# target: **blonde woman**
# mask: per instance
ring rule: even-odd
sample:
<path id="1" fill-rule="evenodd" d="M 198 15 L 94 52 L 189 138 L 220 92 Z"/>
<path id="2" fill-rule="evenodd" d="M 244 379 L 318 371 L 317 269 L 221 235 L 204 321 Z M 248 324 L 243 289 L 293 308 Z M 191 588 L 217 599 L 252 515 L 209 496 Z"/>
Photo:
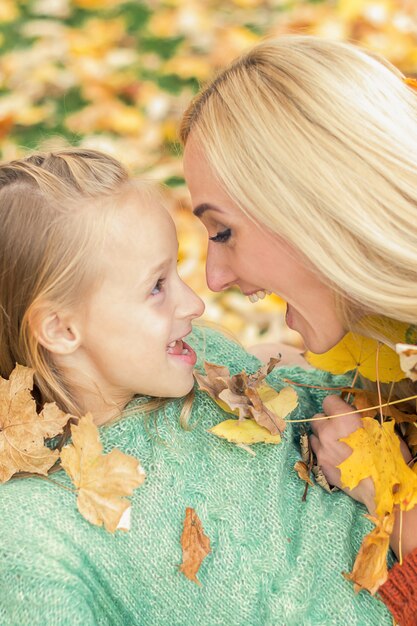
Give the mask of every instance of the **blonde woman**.
<path id="1" fill-rule="evenodd" d="M 350 569 L 362 538 L 371 525 L 363 518 L 361 505 L 339 493 L 334 499 L 320 489 L 312 489 L 303 503 L 304 484 L 292 469 L 300 455 L 289 424 L 280 445 L 258 445 L 254 456 L 207 431 L 228 417 L 207 394 L 197 390 L 188 427 L 181 398 L 193 389 L 193 371 L 196 361 L 200 369 L 204 359 L 227 366 L 232 373 L 256 371 L 261 363 L 235 343 L 210 330 L 195 329 L 190 336 L 193 320 L 202 314 L 202 300 L 183 283 L 177 273 L 177 239 L 173 222 L 154 189 L 131 179 L 121 164 L 105 154 L 79 149 L 36 155 L 0 166 L 0 375 L 8 379 L 16 363 L 35 369 L 35 396 L 39 409 L 50 400 L 77 417 L 89 411 L 99 428 L 106 453 L 115 448 L 140 460 L 147 479 L 133 494 L 130 532 L 110 532 L 91 524 L 79 514 L 73 484 L 62 470 L 43 480 L 35 477 L 13 478 L 0 486 L 0 625 L 5 626 L 153 626 L 194 625 L 261 626 L 281 624 L 363 624 L 363 614 L 371 626 L 391 625 L 390 613 L 383 603 L 367 594 L 356 595 L 341 573 Z M 211 545 L 194 581 L 179 572 L 183 524 L 187 508 L 196 510 Z M 7 382 L 0 379 L 0 478 L 5 481 L 8 462 L 4 447 L 8 424 Z M 300 388 L 294 419 L 320 411 L 324 392 Z M 300 370 L 291 371 L 291 378 L 300 383 L 329 384 L 328 375 Z M 276 370 L 267 379 L 277 390 L 283 387 L 286 370 Z M 79 433 L 80 446 L 89 448 Z"/>
<path id="2" fill-rule="evenodd" d="M 402 74 L 387 62 L 352 45 L 306 36 L 288 36 L 262 43 L 230 65 L 194 99 L 184 116 L 181 132 L 185 150 L 184 166 L 194 211 L 207 228 L 209 240 L 206 274 L 209 287 L 217 292 L 236 284 L 250 298 L 262 297 L 268 290 L 287 300 L 286 324 L 300 333 L 310 351 L 325 352 L 337 343 L 348 330 L 359 328 L 363 334 L 374 334 L 360 322 L 368 313 L 416 325 L 417 321 L 417 94 L 404 82 Z M 417 508 L 403 515 L 402 554 L 406 556 L 403 567 L 394 567 L 386 584 L 379 591 L 401 625 L 417 624 Z M 315 423 L 311 444 L 331 484 L 340 485 L 340 472 L 336 467 L 350 452 L 350 448 L 337 440 L 360 427 L 359 416 L 347 416 Z M 368 478 L 349 494 L 374 511 L 373 482 Z M 352 408 L 333 395 L 325 400 L 323 408 L 326 415 L 345 413 Z M 394 551 L 399 552 L 399 514 L 391 540 Z M 409 461 L 409 450 L 403 452 Z"/>

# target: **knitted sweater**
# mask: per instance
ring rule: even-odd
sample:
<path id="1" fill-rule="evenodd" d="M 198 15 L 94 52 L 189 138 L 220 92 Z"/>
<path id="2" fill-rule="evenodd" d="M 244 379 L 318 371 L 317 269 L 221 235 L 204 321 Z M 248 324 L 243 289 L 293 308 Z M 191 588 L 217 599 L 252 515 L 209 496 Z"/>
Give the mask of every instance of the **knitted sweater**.
<path id="1" fill-rule="evenodd" d="M 1 486 L 0 545 L 0 625 L 5 626 L 188 626 L 196 624 L 204 626 L 391 626 L 393 620 L 383 602 L 365 593 L 354 594 L 353 585 L 344 579 L 341 572 L 350 570 L 362 539 L 372 526 L 363 516 L 364 508 L 341 492 L 329 494 L 317 486 L 309 489 L 306 502 L 301 501 L 305 486 L 292 468 L 299 457 L 296 429 L 288 425 L 281 445 L 255 445 L 256 456 L 207 432 L 210 427 L 228 417 L 205 393 L 197 393 L 192 415 L 193 431 L 182 430 L 178 423 L 181 402 L 173 401 L 155 415 L 155 423 L 147 428 L 139 411 L 100 431 L 107 452 L 115 447 L 140 459 L 148 477 L 132 498 L 132 527 L 128 533 L 118 531 L 113 535 L 89 523 L 77 512 L 75 495 L 45 480 L 30 478 L 12 481 Z M 181 558 L 180 538 L 186 507 L 194 507 L 211 542 L 211 551 L 198 572 L 200 587 L 177 571 Z M 259 361 L 234 343 L 207 329 L 194 332 L 194 346 L 207 360 L 228 365 L 233 373 L 258 369 Z M 276 369 L 267 380 L 279 390 L 285 375 L 298 382 L 329 385 L 329 378 L 324 372 Z M 291 418 L 310 417 L 320 410 L 325 391 L 298 388 L 299 406 Z M 69 486 L 66 475 L 59 471 L 53 479 Z"/>

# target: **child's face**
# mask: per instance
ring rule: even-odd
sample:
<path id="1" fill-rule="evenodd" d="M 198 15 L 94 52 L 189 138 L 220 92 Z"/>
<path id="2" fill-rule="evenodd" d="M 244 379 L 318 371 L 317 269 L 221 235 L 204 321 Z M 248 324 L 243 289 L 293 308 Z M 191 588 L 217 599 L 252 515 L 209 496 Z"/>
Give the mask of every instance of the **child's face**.
<path id="1" fill-rule="evenodd" d="M 188 393 L 193 385 L 192 373 L 196 358 L 192 350 L 185 350 L 181 339 L 191 332 L 191 321 L 203 313 L 205 304 L 179 277 L 177 271 L 177 259 L 178 247 L 175 226 L 167 211 L 156 201 L 145 200 L 136 190 L 130 189 L 122 201 L 122 207 L 109 224 L 100 267 L 100 285 L 87 301 L 81 318 L 82 338 L 80 348 L 83 365 L 106 399 L 126 402 L 135 394 L 165 397 L 177 397 Z"/>

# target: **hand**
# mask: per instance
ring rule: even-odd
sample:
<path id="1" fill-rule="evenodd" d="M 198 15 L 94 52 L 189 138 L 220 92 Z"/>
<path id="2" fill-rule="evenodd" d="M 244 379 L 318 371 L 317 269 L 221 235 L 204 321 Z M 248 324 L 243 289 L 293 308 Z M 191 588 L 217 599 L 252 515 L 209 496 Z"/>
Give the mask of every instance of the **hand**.
<path id="1" fill-rule="evenodd" d="M 353 410 L 352 406 L 345 402 L 339 396 L 331 395 L 326 397 L 323 403 L 324 415 L 339 415 L 338 417 L 311 422 L 313 433 L 310 437 L 311 447 L 324 474 L 329 483 L 342 489 L 340 471 L 337 467 L 353 452 L 350 447 L 339 439 L 344 438 L 362 426 L 361 413 L 345 415 Z M 367 506 L 369 512 L 373 515 L 375 507 L 374 500 L 375 493 L 373 479 L 365 478 L 353 490 L 343 489 L 348 495 Z"/>
<path id="2" fill-rule="evenodd" d="M 352 406 L 343 401 L 340 397 L 334 395 L 324 398 L 323 407 L 326 415 L 338 415 L 340 417 L 312 422 L 312 429 L 314 434 L 310 437 L 311 445 L 320 466 L 329 483 L 341 488 L 340 475 L 340 470 L 336 467 L 350 455 L 351 449 L 348 445 L 338 440 L 347 436 L 362 426 L 361 419 L 361 413 L 350 415 L 342 414 L 352 411 Z M 415 531 L 417 523 L 417 506 L 411 510 L 402 514 L 402 529 L 401 531 L 400 515 L 396 514 L 394 528 L 390 538 L 390 544 L 397 556 L 405 556 L 417 548 L 417 539 Z M 342 489 L 349 495 L 358 501 L 363 503 L 372 515 L 375 511 L 375 504 L 374 499 L 375 495 L 374 484 L 372 478 L 365 478 L 353 490 Z M 400 440 L 401 450 L 406 462 L 410 462 L 411 454 L 404 441 Z M 400 542 L 401 535 L 401 551 L 399 546 Z"/>

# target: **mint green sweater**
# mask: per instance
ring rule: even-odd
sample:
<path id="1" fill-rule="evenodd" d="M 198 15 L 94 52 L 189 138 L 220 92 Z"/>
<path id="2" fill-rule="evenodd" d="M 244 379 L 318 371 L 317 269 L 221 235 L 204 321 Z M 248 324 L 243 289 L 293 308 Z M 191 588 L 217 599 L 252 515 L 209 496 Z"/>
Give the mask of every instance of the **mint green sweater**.
<path id="1" fill-rule="evenodd" d="M 371 529 L 363 508 L 341 492 L 330 495 L 317 486 L 309 489 L 306 503 L 302 501 L 304 486 L 292 468 L 299 456 L 295 430 L 289 424 L 281 445 L 255 445 L 256 457 L 208 433 L 207 429 L 227 417 L 205 393 L 197 393 L 192 420 L 196 427 L 188 433 L 177 424 L 181 403 L 175 400 L 156 416 L 156 425 L 146 429 L 140 411 L 100 431 L 107 451 L 116 447 L 140 459 L 148 478 L 132 497 L 132 527 L 129 533 L 118 531 L 113 535 L 90 524 L 78 514 L 75 495 L 36 477 L 13 481 L 1 486 L 0 547 L 0 626 L 91 626 L 95 625 L 130 626 L 271 626 L 392 625 L 386 606 L 365 592 L 355 595 L 351 584 L 343 578 L 342 571 L 349 571 L 364 534 Z M 186 507 L 195 508 L 211 541 L 212 552 L 204 561 L 198 574 L 201 588 L 178 572 L 181 555 L 180 539 Z M 234 343 L 207 329 L 194 332 L 194 345 L 207 360 L 228 365 L 233 373 L 258 369 L 259 362 Z M 307 372 L 296 368 L 275 370 L 267 380 L 278 389 L 285 374 L 296 381 L 329 384 L 329 377 L 319 372 Z M 309 417 L 320 410 L 324 392 L 297 388 L 301 402 L 292 417 Z M 70 484 L 64 472 L 59 472 L 53 479 Z"/>

